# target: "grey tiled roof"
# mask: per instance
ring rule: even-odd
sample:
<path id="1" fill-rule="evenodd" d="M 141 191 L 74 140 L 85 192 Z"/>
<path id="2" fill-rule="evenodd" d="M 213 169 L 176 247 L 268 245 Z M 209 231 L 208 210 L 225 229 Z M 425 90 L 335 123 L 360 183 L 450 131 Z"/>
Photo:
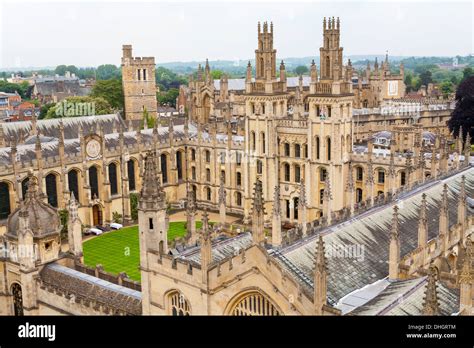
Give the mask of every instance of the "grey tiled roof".
<path id="1" fill-rule="evenodd" d="M 351 313 L 351 315 L 422 315 L 424 299 L 424 295 L 428 281 L 426 276 L 419 278 L 393 282 L 385 288 L 382 292 L 362 306 L 355 309 Z M 459 290 L 450 288 L 445 285 L 441 282 L 437 282 L 437 291 L 440 313 L 442 315 L 450 315 L 459 311 Z"/>
<path id="2" fill-rule="evenodd" d="M 387 276 L 388 270 L 389 235 L 394 203 L 371 210 L 348 221 L 330 227 L 322 232 L 327 252 L 331 250 L 335 251 L 339 250 L 346 251 L 342 256 L 335 253 L 328 257 L 328 293 L 329 301 L 335 303 L 344 296 L 352 292 Z M 462 173 L 421 189 L 396 202 L 399 207 L 399 219 L 401 246 L 401 257 L 417 248 L 417 236 L 418 218 L 422 192 L 427 193 L 428 223 L 428 239 L 438 236 L 440 200 L 444 181 L 448 184 L 449 208 L 449 222 L 451 226 L 457 223 L 457 198 L 462 174 L 466 176 L 466 190 L 469 197 L 474 197 L 474 168 L 470 168 Z M 303 286 L 308 286 L 304 279 L 313 279 L 313 267 L 315 258 L 316 242 L 316 236 L 312 236 L 304 240 L 284 248 L 280 252 L 283 257 L 276 256 L 277 260 L 298 279 Z M 296 270 L 302 274 L 297 274 Z"/>
<path id="3" fill-rule="evenodd" d="M 234 255 L 241 250 L 250 247 L 252 244 L 252 238 L 251 233 L 247 232 L 238 235 L 238 236 L 231 238 L 215 239 L 212 243 L 212 262 L 219 262 L 230 256 Z M 200 248 L 199 246 L 197 247 L 189 248 L 182 252 L 178 257 L 186 259 L 200 264 L 201 261 Z"/>
<path id="4" fill-rule="evenodd" d="M 44 267 L 40 273 L 41 280 L 44 284 L 52 286 L 70 294 L 74 294 L 78 298 L 83 298 L 89 300 L 93 300 L 106 305 L 117 311 L 122 311 L 131 315 L 141 315 L 141 293 L 137 291 L 112 283 L 58 264 L 49 264 Z"/>

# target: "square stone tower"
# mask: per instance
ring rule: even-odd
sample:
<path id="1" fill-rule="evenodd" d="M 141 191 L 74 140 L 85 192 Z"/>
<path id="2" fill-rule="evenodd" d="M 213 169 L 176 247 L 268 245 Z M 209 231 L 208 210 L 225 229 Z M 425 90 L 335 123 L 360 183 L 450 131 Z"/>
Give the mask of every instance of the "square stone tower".
<path id="1" fill-rule="evenodd" d="M 123 52 L 121 68 L 122 68 L 122 81 L 125 105 L 125 118 L 134 120 L 143 118 L 143 113 L 145 109 L 151 117 L 156 117 L 157 109 L 156 87 L 155 80 L 155 61 L 154 57 L 132 57 L 132 45 L 123 45 Z"/>

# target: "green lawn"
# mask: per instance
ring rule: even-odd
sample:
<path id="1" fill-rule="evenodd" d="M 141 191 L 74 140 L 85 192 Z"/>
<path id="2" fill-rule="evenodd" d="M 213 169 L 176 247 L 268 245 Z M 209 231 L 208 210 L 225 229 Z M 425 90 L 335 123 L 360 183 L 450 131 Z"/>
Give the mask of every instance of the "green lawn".
<path id="1" fill-rule="evenodd" d="M 127 227 L 117 231 L 109 232 L 84 242 L 83 247 L 84 259 L 84 263 L 89 266 L 95 267 L 97 264 L 101 264 L 106 272 L 117 274 L 124 271 L 131 279 L 140 281 L 140 273 L 138 269 L 139 263 L 139 251 L 138 226 L 131 227 Z M 186 232 L 185 227 L 185 221 L 179 222 L 170 222 L 168 234 L 168 240 L 171 241 L 178 237 L 184 236 Z M 199 220 L 196 224 L 197 228 L 201 228 L 201 223 Z"/>

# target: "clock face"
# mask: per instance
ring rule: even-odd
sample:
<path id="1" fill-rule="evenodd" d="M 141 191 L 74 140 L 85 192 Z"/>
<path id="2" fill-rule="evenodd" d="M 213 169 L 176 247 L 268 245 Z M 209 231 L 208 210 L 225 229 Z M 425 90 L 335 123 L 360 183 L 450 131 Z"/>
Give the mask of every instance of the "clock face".
<path id="1" fill-rule="evenodd" d="M 99 156 L 100 152 L 100 148 L 101 148 L 100 144 L 97 140 L 93 139 L 89 141 L 86 146 L 86 152 L 88 157 L 92 158 L 96 158 Z"/>

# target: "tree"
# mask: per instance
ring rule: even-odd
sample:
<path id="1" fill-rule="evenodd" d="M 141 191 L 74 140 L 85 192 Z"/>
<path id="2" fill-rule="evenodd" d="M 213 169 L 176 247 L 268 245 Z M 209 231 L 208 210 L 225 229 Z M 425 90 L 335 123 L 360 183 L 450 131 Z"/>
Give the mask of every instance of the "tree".
<path id="1" fill-rule="evenodd" d="M 425 85 L 426 86 L 433 81 L 432 76 L 432 72 L 429 70 L 424 70 L 420 75 L 420 79 L 421 85 Z"/>
<path id="2" fill-rule="evenodd" d="M 452 93 L 453 93 L 453 85 L 451 81 L 450 80 L 446 80 L 441 83 L 440 88 L 444 96 L 447 97 Z"/>
<path id="3" fill-rule="evenodd" d="M 133 221 L 137 221 L 138 219 L 138 194 L 136 193 L 130 193 L 129 195 L 130 199 L 131 213 L 131 218 Z"/>
<path id="4" fill-rule="evenodd" d="M 60 76 L 64 76 L 66 71 L 67 71 L 68 67 L 65 65 L 60 65 L 55 68 L 54 73 L 60 75 Z"/>
<path id="5" fill-rule="evenodd" d="M 221 78 L 224 73 L 223 71 L 219 70 L 212 70 L 211 73 L 212 78 L 215 80 L 217 80 Z"/>
<path id="6" fill-rule="evenodd" d="M 143 112 L 143 118 L 141 124 L 141 129 L 145 128 L 144 127 L 145 122 L 146 122 L 147 128 L 153 128 L 156 120 L 151 116 L 149 114 L 146 108 L 145 108 Z"/>
<path id="7" fill-rule="evenodd" d="M 39 119 L 43 119 L 47 117 L 46 116 L 48 112 L 51 108 L 55 107 L 56 103 L 48 103 L 50 104 L 46 104 L 42 106 L 41 107 L 40 112 Z"/>
<path id="8" fill-rule="evenodd" d="M 104 64 L 106 65 L 101 65 L 97 67 L 96 74 L 96 79 L 99 80 L 120 79 L 121 79 L 121 73 L 120 69 L 116 66 L 111 64 Z"/>
<path id="9" fill-rule="evenodd" d="M 66 117 L 88 116 L 109 114 L 113 113 L 113 110 L 109 103 L 102 97 L 95 97 L 85 96 L 83 97 L 69 97 L 49 108 L 44 118 L 46 119 Z"/>
<path id="10" fill-rule="evenodd" d="M 176 88 L 172 88 L 165 92 L 161 92 L 157 93 L 157 98 L 160 105 L 169 105 L 175 107 L 176 105 L 176 98 L 177 98 L 179 94 L 179 90 Z"/>
<path id="11" fill-rule="evenodd" d="M 463 71 L 463 76 L 462 80 L 464 81 L 465 80 L 472 76 L 474 76 L 474 72 L 473 68 L 470 67 L 466 67 Z"/>
<path id="12" fill-rule="evenodd" d="M 294 70 L 294 72 L 298 75 L 302 75 L 309 72 L 309 71 L 308 67 L 304 66 L 300 65 L 302 66 L 297 66 Z"/>
<path id="13" fill-rule="evenodd" d="M 30 87 L 27 81 L 22 82 L 18 84 L 16 83 L 12 83 L 2 80 L 0 80 L 0 92 L 13 93 L 17 92 L 23 99 L 27 98 L 29 93 Z"/>
<path id="14" fill-rule="evenodd" d="M 465 140 L 468 132 L 469 131 L 471 139 L 471 144 L 474 137 L 474 76 L 471 76 L 466 79 L 458 86 L 455 97 L 456 101 L 456 106 L 451 115 L 448 125 L 449 128 L 454 137 L 458 137 L 460 127 L 462 127 L 463 133 L 462 135 Z"/>
<path id="15" fill-rule="evenodd" d="M 121 80 L 115 79 L 109 80 L 100 80 L 96 82 L 92 89 L 90 96 L 93 97 L 101 97 L 107 101 L 110 105 L 112 107 L 116 109 L 123 109 L 124 105 L 124 98 Z"/>

